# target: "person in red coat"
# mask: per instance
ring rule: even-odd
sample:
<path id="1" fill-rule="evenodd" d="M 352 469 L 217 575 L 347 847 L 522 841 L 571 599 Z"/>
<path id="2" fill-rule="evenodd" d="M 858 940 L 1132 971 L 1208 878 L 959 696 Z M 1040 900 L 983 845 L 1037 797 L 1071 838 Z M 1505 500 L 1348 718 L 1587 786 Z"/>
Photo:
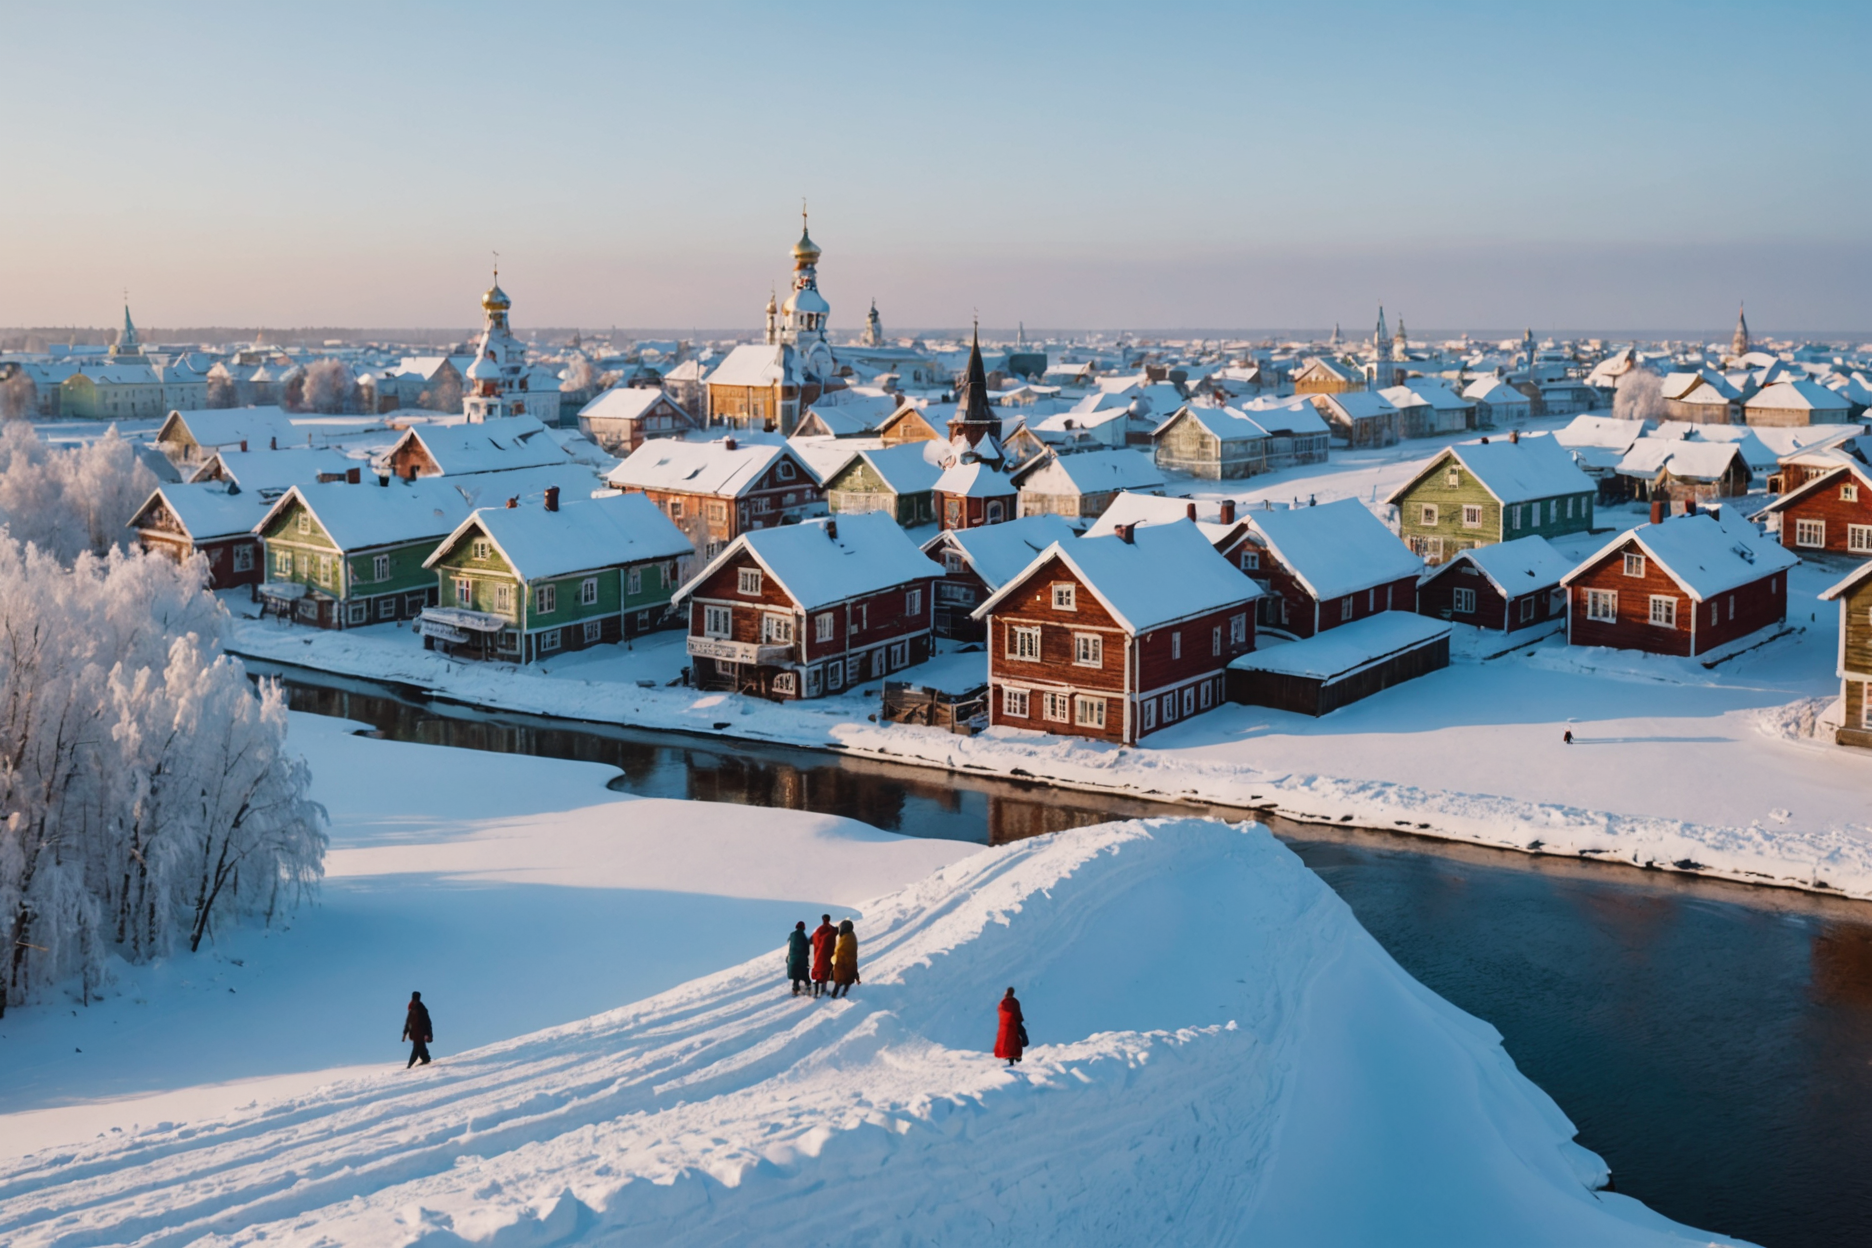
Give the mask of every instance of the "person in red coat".
<path id="1" fill-rule="evenodd" d="M 824 995 L 827 982 L 831 976 L 831 963 L 837 937 L 837 930 L 830 922 L 830 915 L 822 915 L 822 923 L 811 935 L 812 964 L 811 968 L 812 996 L 817 997 Z"/>
<path id="2" fill-rule="evenodd" d="M 1024 1049 L 1028 1043 L 1021 1006 L 1015 995 L 1015 989 L 1010 985 L 999 1005 L 999 1027 L 994 1052 L 996 1057 L 1005 1058 L 1010 1066 L 1020 1063 Z"/>

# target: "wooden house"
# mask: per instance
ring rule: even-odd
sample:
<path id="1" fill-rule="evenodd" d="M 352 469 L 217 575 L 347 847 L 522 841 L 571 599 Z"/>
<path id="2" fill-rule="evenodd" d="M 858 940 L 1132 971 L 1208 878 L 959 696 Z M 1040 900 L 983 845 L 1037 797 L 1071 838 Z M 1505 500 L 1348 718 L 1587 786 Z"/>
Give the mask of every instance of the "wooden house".
<path id="1" fill-rule="evenodd" d="M 1248 531 L 1228 541 L 1224 556 L 1262 589 L 1259 622 L 1264 630 L 1300 639 L 1387 611 L 1414 611 L 1423 562 L 1357 499 L 1343 499 L 1313 507 L 1241 511 L 1238 518 Z"/>
<path id="2" fill-rule="evenodd" d="M 1653 428 L 1651 422 L 1644 420 L 1619 420 L 1606 416 L 1580 415 L 1552 436 L 1573 456 L 1578 467 L 1597 484 L 1599 503 L 1610 504 L 1630 498 L 1631 479 L 1619 475 L 1618 466 L 1632 447 Z"/>
<path id="3" fill-rule="evenodd" d="M 326 482 L 362 483 L 364 464 L 336 450 L 298 447 L 284 450 L 239 451 L 222 449 L 201 464 L 187 479 L 192 482 L 218 481 L 232 486 L 257 500 L 274 501 L 292 485 Z"/>
<path id="4" fill-rule="evenodd" d="M 877 426 L 876 434 L 884 445 L 889 446 L 912 442 L 937 441 L 944 440 L 945 436 L 923 409 L 913 404 L 905 403 Z"/>
<path id="5" fill-rule="evenodd" d="M 951 463 L 938 479 L 932 491 L 938 521 L 943 529 L 965 529 L 998 524 L 1013 520 L 1018 510 L 1018 489 L 1008 475 L 985 461 Z"/>
<path id="6" fill-rule="evenodd" d="M 1275 471 L 1306 464 L 1328 462 L 1331 430 L 1313 402 L 1305 398 L 1277 398 L 1263 396 L 1242 405 L 1241 410 L 1269 433 L 1268 470 Z"/>
<path id="7" fill-rule="evenodd" d="M 452 483 L 437 479 L 369 485 L 341 483 L 294 485 L 272 505 L 252 531 L 263 539 L 266 579 L 256 586 L 256 595 L 268 612 L 328 629 L 418 617 L 424 608 L 435 604 L 436 580 L 423 562 L 472 509 L 469 502 Z"/>
<path id="8" fill-rule="evenodd" d="M 1191 523 L 1173 523 L 1141 528 L 1123 527 L 1110 536 L 1056 541 L 975 610 L 988 629 L 991 723 L 1130 744 L 1155 731 L 1212 708 L 1224 698 L 1224 672 L 1231 660 L 1254 649 L 1254 602 L 1260 591 L 1216 553 L 1208 538 Z"/>
<path id="9" fill-rule="evenodd" d="M 567 464 L 569 457 L 563 447 L 548 434 L 546 426 L 533 416 L 520 415 L 488 421 L 446 425 L 431 424 L 413 425 L 404 431 L 380 460 L 388 475 L 405 480 L 437 476 L 466 475 Z"/>
<path id="10" fill-rule="evenodd" d="M 1722 513 L 1703 513 L 1659 519 L 1619 535 L 1563 578 L 1568 594 L 1568 643 L 1642 650 L 1694 658 L 1786 619 L 1787 570 L 1800 560 L 1757 530 L 1750 522 Z"/>
<path id="11" fill-rule="evenodd" d="M 1667 375 L 1662 384 L 1664 414 L 1668 420 L 1702 424 L 1743 424 L 1743 394 L 1721 374 L 1708 369 Z"/>
<path id="12" fill-rule="evenodd" d="M 1845 462 L 1778 497 L 1762 512 L 1786 549 L 1800 553 L 1820 553 L 1872 558 L 1872 470 L 1856 462 Z"/>
<path id="13" fill-rule="evenodd" d="M 1532 412 L 1532 403 L 1529 397 L 1503 378 L 1494 376 L 1481 378 L 1469 384 L 1462 392 L 1462 397 L 1475 404 L 1475 426 L 1479 428 L 1502 427 L 1529 419 Z"/>
<path id="14" fill-rule="evenodd" d="M 1838 672 L 1842 682 L 1841 721 L 1834 737 L 1838 744 L 1872 749 L 1872 559 L 1819 595 L 1820 601 L 1838 601 L 1840 609 L 1840 641 Z"/>
<path id="15" fill-rule="evenodd" d="M 1329 357 L 1308 357 L 1292 375 L 1292 386 L 1294 394 L 1301 395 L 1349 393 L 1366 389 L 1367 381 L 1362 368 L 1347 362 Z"/>
<path id="16" fill-rule="evenodd" d="M 305 438 L 298 434 L 286 413 L 278 406 L 204 410 L 171 410 L 158 429 L 153 442 L 176 464 L 201 464 L 219 450 L 259 451 L 304 444 Z"/>
<path id="17" fill-rule="evenodd" d="M 832 361 L 822 339 L 803 350 L 789 343 L 755 343 L 736 346 L 708 376 L 706 383 L 707 422 L 710 427 L 723 426 L 752 431 L 775 431 L 791 436 L 801 415 L 828 392 L 844 384 L 828 374 Z"/>
<path id="18" fill-rule="evenodd" d="M 1813 478 L 1827 474 L 1844 465 L 1855 464 L 1863 466 L 1872 461 L 1872 438 L 1863 437 L 1858 424 L 1839 427 L 1844 436 L 1815 446 L 1803 446 L 1778 453 L 1774 467 L 1769 471 L 1766 484 L 1767 492 L 1776 495 L 1791 493 Z"/>
<path id="19" fill-rule="evenodd" d="M 688 613 L 688 652 L 694 661 L 692 681 L 698 688 L 725 689 L 779 699 L 813 698 L 885 676 L 929 659 L 933 644 L 933 588 L 943 569 L 925 556 L 888 515 L 871 513 L 809 520 L 802 524 L 744 532 L 676 593 L 676 602 Z"/>
<path id="20" fill-rule="evenodd" d="M 1249 416 L 1232 408 L 1185 405 L 1160 424 L 1152 435 L 1155 461 L 1160 470 L 1181 472 L 1204 479 L 1240 479 L 1267 471 L 1271 438 L 1267 430 Z"/>
<path id="21" fill-rule="evenodd" d="M 698 425 L 691 413 L 660 389 L 644 387 L 613 387 L 592 398 L 578 411 L 578 429 L 608 453 L 621 458 L 628 455 L 649 439 L 680 437 Z"/>
<path id="22" fill-rule="evenodd" d="M 824 494 L 828 508 L 834 515 L 881 511 L 891 515 L 904 528 L 935 522 L 937 514 L 933 491 L 944 470 L 928 458 L 929 451 L 943 449 L 939 444 L 915 442 L 853 452 L 841 467 L 826 476 Z"/>
<path id="23" fill-rule="evenodd" d="M 1561 583 L 1574 566 L 1541 536 L 1532 536 L 1467 549 L 1427 572 L 1417 588 L 1417 609 L 1420 614 L 1506 633 L 1566 619 L 1566 592 Z"/>
<path id="24" fill-rule="evenodd" d="M 1352 448 L 1381 447 L 1395 445 L 1400 439 L 1400 418 L 1398 410 L 1379 392 L 1361 389 L 1354 391 L 1320 393 L 1312 400 L 1336 436 L 1342 439 Z"/>
<path id="25" fill-rule="evenodd" d="M 154 491 L 128 523 L 144 552 L 165 554 L 180 563 L 199 553 L 208 565 L 211 590 L 258 584 L 263 577 L 261 544 L 252 531 L 264 505 L 260 497 L 217 481 L 194 484 L 167 484 Z"/>
<path id="26" fill-rule="evenodd" d="M 1319 717 L 1378 692 L 1448 666 L 1450 624 L 1402 610 L 1379 613 L 1313 637 L 1244 654 L 1232 661 L 1226 674 L 1227 697 L 1233 701 Z"/>
<path id="27" fill-rule="evenodd" d="M 1474 425 L 1475 404 L 1453 392 L 1440 378 L 1415 378 L 1378 391 L 1398 412 L 1400 438 L 1426 437 L 1462 431 Z"/>
<path id="28" fill-rule="evenodd" d="M 1852 418 L 1852 405 L 1847 398 L 1813 381 L 1804 379 L 1782 380 L 1767 385 L 1743 404 L 1745 423 L 1755 426 L 1781 427 L 1846 423 Z"/>
<path id="29" fill-rule="evenodd" d="M 1028 427 L 1024 419 L 1016 418 L 1010 428 L 1004 422 L 1004 432 L 998 440 L 1004 456 L 1002 470 L 1012 477 L 1052 453 L 1051 448 Z"/>
<path id="30" fill-rule="evenodd" d="M 1012 577 L 1026 568 L 1040 552 L 1053 543 L 1073 541 L 1076 533 L 1059 515 L 1042 515 L 1018 518 L 990 526 L 946 528 L 921 546 L 924 553 L 943 568 L 944 576 L 936 583 L 934 627 L 938 637 L 981 641 L 985 631 L 984 623 L 973 618 L 973 611 Z"/>
<path id="31" fill-rule="evenodd" d="M 1637 439 L 1620 462 L 1615 472 L 1630 483 L 1626 497 L 1698 502 L 1747 494 L 1754 477 L 1740 443 L 1724 441 L 1712 442 L 1650 437 Z"/>
<path id="32" fill-rule="evenodd" d="M 1161 494 L 1165 480 L 1149 455 L 1137 451 L 1114 450 L 1052 455 L 1021 470 L 1014 478 L 1020 490 L 1020 511 L 1022 515 L 1052 514 L 1089 524 L 1099 516 L 1118 493 L 1128 490 Z"/>
<path id="33" fill-rule="evenodd" d="M 607 482 L 617 489 L 647 494 L 680 529 L 689 534 L 697 555 L 712 559 L 740 534 L 793 523 L 827 513 L 819 480 L 796 450 L 780 442 L 741 441 L 731 436 L 702 444 L 663 438 L 646 442 L 607 475 Z"/>
<path id="34" fill-rule="evenodd" d="M 532 662 L 552 655 L 635 636 L 661 625 L 678 582 L 680 561 L 692 553 L 689 539 L 645 495 L 633 494 L 567 501 L 562 507 L 557 491 L 548 489 L 537 503 L 476 509 L 423 562 L 436 579 L 436 604 L 422 611 L 420 628 L 426 648 L 441 649 L 453 657 Z"/>
<path id="35" fill-rule="evenodd" d="M 902 407 L 902 401 L 898 396 L 888 393 L 877 394 L 840 389 L 811 407 L 802 418 L 793 436 L 798 438 L 821 437 L 845 438 L 874 436 L 879 425 Z"/>
<path id="36" fill-rule="evenodd" d="M 1400 537 L 1429 564 L 1440 564 L 1461 550 L 1533 534 L 1550 538 L 1591 529 L 1598 486 L 1582 472 L 1566 449 L 1550 435 L 1523 437 L 1516 433 L 1506 438 L 1455 445 L 1430 458 L 1385 501 L 1399 508 Z"/>

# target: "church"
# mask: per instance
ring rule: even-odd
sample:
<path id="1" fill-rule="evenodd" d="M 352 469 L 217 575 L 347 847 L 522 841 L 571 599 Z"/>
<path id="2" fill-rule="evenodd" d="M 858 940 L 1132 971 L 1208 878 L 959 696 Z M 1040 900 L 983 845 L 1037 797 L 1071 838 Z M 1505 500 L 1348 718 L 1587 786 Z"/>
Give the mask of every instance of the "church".
<path id="1" fill-rule="evenodd" d="M 500 287 L 496 267 L 492 286 L 483 294 L 484 328 L 475 348 L 473 362 L 464 370 L 463 411 L 467 420 L 472 423 L 530 414 L 548 427 L 559 422 L 559 394 L 553 383 L 530 387 L 535 380 L 546 384 L 546 378 L 534 376 L 527 362 L 527 349 L 512 333 L 509 325 L 510 299 Z"/>
<path id="2" fill-rule="evenodd" d="M 826 336 L 830 307 L 818 289 L 816 267 L 822 253 L 810 237 L 806 214 L 802 212 L 802 235 L 792 250 L 794 273 L 791 292 L 781 305 L 771 295 L 765 313 L 765 341 L 736 347 L 707 378 L 707 424 L 758 430 L 776 430 L 790 437 L 804 412 L 827 391 L 843 388 L 840 367 Z"/>

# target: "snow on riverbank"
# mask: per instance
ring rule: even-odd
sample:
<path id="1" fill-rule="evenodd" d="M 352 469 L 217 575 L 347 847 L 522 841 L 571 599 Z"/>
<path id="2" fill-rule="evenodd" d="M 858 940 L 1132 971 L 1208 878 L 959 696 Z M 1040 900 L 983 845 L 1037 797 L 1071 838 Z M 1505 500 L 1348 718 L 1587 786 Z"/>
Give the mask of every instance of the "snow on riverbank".
<path id="1" fill-rule="evenodd" d="M 355 1079 L 220 1123 L 166 1129 L 0 1164 L 0 1237 L 18 1246 L 59 1243 L 518 1244 L 611 1239 L 674 1244 L 739 1242 L 1354 1243 L 1676 1244 L 1713 1242 L 1595 1186 L 1605 1174 L 1556 1105 L 1515 1070 L 1493 1029 L 1429 993 L 1394 964 L 1325 885 L 1265 831 L 1191 819 L 1085 828 L 977 853 L 863 909 L 863 982 L 845 1002 L 789 997 L 775 951 L 631 1006 L 443 1060 L 423 1071 Z M 1019 987 L 1037 1047 L 1012 1071 L 988 1055 L 1000 987 Z"/>

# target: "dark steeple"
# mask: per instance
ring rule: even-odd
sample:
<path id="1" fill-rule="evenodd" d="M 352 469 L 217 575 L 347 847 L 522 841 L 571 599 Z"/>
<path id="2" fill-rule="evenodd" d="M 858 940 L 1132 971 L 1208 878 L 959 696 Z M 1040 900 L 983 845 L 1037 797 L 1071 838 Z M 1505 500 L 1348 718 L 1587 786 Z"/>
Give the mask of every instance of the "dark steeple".
<path id="1" fill-rule="evenodd" d="M 968 445 L 984 457 L 999 461 L 1001 454 L 994 435 L 999 431 L 1000 423 L 988 401 L 988 391 L 985 369 L 979 345 L 979 329 L 976 325 L 966 376 L 957 399 L 957 409 L 949 424 L 950 439 L 966 438 Z M 982 445 L 985 438 L 988 446 Z"/>

